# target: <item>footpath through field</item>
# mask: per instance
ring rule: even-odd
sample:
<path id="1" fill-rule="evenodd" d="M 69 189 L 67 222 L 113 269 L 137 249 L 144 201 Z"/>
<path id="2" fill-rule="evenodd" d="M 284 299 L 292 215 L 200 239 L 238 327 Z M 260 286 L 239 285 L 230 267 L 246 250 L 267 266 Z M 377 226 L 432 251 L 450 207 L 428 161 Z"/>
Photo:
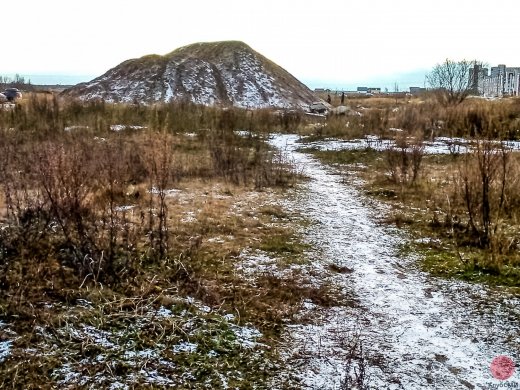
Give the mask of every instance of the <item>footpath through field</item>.
<path id="1" fill-rule="evenodd" d="M 270 142 L 281 149 L 310 180 L 300 185 L 295 196 L 287 200 L 287 207 L 298 210 L 312 221 L 305 233 L 316 251 L 312 262 L 316 268 L 340 270 L 331 281 L 347 296 L 355 297 L 355 303 L 326 308 L 308 304 L 309 323 L 289 327 L 283 352 L 289 371 L 282 380 L 298 377 L 307 389 L 349 389 L 345 379 L 366 368 L 365 381 L 369 388 L 388 389 L 486 389 L 501 385 L 520 386 L 520 375 L 518 368 L 511 378 L 502 382 L 491 376 L 490 365 L 495 356 L 505 355 L 520 364 L 520 301 L 498 289 L 493 289 L 458 281 L 449 281 L 433 277 L 417 269 L 415 259 L 401 257 L 398 253 L 399 243 L 408 238 L 396 229 L 378 224 L 377 220 L 385 211 L 384 206 L 364 196 L 352 177 L 347 179 L 333 168 L 325 166 L 308 155 L 296 151 L 298 137 L 293 135 L 275 135 Z M 353 340 L 359 340 L 358 346 L 353 346 Z"/>

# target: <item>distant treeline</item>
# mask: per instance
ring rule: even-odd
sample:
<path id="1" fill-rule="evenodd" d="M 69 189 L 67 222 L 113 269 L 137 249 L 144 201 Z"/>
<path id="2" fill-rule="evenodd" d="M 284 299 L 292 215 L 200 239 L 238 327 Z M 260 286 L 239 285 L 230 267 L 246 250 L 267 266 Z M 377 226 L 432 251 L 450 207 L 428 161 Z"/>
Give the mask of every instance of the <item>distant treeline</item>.
<path id="1" fill-rule="evenodd" d="M 33 85 L 32 85 L 30 80 L 26 81 L 24 77 L 19 75 L 20 74 L 15 74 L 14 77 L 0 76 L 0 89 L 3 90 L 7 88 L 17 88 L 21 90 L 30 90 L 34 89 Z"/>

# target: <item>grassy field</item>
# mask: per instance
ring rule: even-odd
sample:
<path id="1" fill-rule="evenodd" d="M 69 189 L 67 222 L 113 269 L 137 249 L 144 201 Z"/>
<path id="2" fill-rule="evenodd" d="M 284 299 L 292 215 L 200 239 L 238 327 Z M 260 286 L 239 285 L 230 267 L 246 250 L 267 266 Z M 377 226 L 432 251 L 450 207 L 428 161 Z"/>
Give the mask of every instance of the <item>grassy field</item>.
<path id="1" fill-rule="evenodd" d="M 265 273 L 256 269 L 256 258 L 275 260 L 280 271 L 307 260 L 298 231 L 306 218 L 283 210 L 280 205 L 285 192 L 302 179 L 289 162 L 265 143 L 266 130 L 289 130 L 300 122 L 299 116 L 283 116 L 267 111 L 222 110 L 185 104 L 153 107 L 106 105 L 102 103 L 63 102 L 54 95 L 29 95 L 12 110 L 0 112 L 0 347 L 1 388 L 104 387 L 114 383 L 162 387 L 199 388 L 230 386 L 261 387 L 277 372 L 277 341 L 286 323 L 290 322 L 304 300 L 324 302 L 330 294 L 325 287 L 311 287 L 298 275 Z"/>
<path id="2" fill-rule="evenodd" d="M 324 162 L 346 168 L 364 179 L 364 189 L 368 195 L 377 197 L 392 206 L 392 215 L 383 221 L 407 229 L 414 239 L 402 249 L 406 252 L 419 253 L 424 269 L 434 274 L 480 282 L 520 287 L 519 222 L 519 181 L 520 155 L 498 141 L 515 140 L 520 130 L 520 104 L 518 99 L 505 99 L 497 101 L 488 101 L 481 99 L 469 99 L 459 106 L 440 107 L 431 99 L 396 100 L 389 98 L 370 98 L 348 102 L 363 115 L 330 118 L 319 132 L 308 132 L 302 143 L 302 149 L 313 154 Z M 364 138 L 368 134 L 394 142 L 385 150 L 370 148 L 351 150 L 327 151 L 305 146 L 305 141 L 316 141 L 328 137 L 347 139 Z M 423 142 L 438 136 L 465 138 L 452 143 L 449 154 L 426 154 Z M 470 148 L 468 153 L 461 153 L 460 145 Z M 392 127 L 398 131 L 387 131 Z"/>
<path id="3" fill-rule="evenodd" d="M 429 141 L 438 136 L 453 137 L 486 138 L 515 140 L 520 138 L 520 105 L 518 97 L 491 101 L 479 98 L 469 98 L 460 105 L 450 106 L 440 106 L 432 96 L 424 95 L 417 97 L 403 95 L 398 96 L 388 95 L 369 97 L 347 97 L 344 104 L 350 108 L 350 115 L 342 116 L 332 115 L 325 121 L 301 128 L 301 134 L 311 136 L 315 139 L 330 137 L 345 139 L 356 139 L 368 134 L 379 136 L 383 138 L 394 138 L 396 129 L 404 131 L 404 135 Z M 332 105 L 340 105 L 340 95 L 332 95 Z"/>
<path id="4" fill-rule="evenodd" d="M 277 347 L 286 325 L 305 320 L 296 316 L 305 301 L 325 306 L 339 300 L 332 286 L 311 284 L 291 266 L 308 263 L 308 247 L 300 233 L 309 222 L 304 216 L 283 209 L 283 200 L 303 178 L 295 167 L 266 142 L 269 132 L 300 133 L 303 149 L 325 162 L 345 169 L 345 174 L 363 177 L 365 192 L 391 205 L 391 212 L 380 221 L 406 229 L 412 238 L 401 251 L 418 254 L 425 269 L 433 274 L 520 288 L 519 223 L 520 199 L 519 156 L 496 143 L 498 139 L 516 140 L 519 129 L 520 105 L 518 100 L 487 101 L 475 98 L 455 107 L 438 107 L 431 99 L 406 97 L 347 99 L 351 110 L 347 116 L 313 117 L 301 113 L 210 108 L 184 103 L 153 106 L 74 102 L 49 94 L 29 94 L 12 109 L 0 111 L 0 358 L 1 388 L 105 387 L 110 384 L 186 388 L 231 387 L 264 388 L 280 369 Z M 363 138 L 369 134 L 396 141 L 388 150 L 321 151 L 305 145 L 305 141 Z M 437 136 L 456 136 L 470 139 L 471 154 L 425 155 L 423 142 Z M 279 272 L 266 272 L 265 263 L 274 264 Z"/>

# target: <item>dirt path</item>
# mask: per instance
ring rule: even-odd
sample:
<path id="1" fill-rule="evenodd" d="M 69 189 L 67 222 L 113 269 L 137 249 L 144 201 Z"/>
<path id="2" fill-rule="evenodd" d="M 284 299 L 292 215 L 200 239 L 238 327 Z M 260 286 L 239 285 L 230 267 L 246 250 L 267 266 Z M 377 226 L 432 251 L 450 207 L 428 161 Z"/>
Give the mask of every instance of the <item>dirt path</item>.
<path id="1" fill-rule="evenodd" d="M 356 297 L 358 304 L 327 308 L 320 308 L 309 304 L 309 312 L 317 316 L 312 324 L 292 326 L 288 332 L 284 355 L 291 370 L 284 378 L 298 377 L 308 389 L 341 389 L 347 372 L 360 367 L 360 355 L 366 360 L 361 365 L 367 368 L 369 388 L 386 389 L 486 389 L 501 382 L 492 378 L 489 367 L 492 358 L 502 354 L 510 357 L 518 364 L 520 360 L 520 318 L 519 299 L 509 296 L 499 289 L 494 290 L 458 281 L 448 281 L 432 277 L 418 270 L 413 259 L 400 257 L 397 251 L 399 242 L 407 238 L 394 229 L 377 224 L 377 216 L 384 212 L 384 206 L 367 199 L 353 184 L 344 181 L 344 177 L 305 154 L 295 152 L 297 136 L 279 135 L 272 138 L 272 143 L 286 152 L 310 179 L 299 188 L 296 198 L 288 200 L 287 207 L 298 209 L 314 222 L 305 233 L 309 240 L 319 251 L 313 264 L 324 268 L 329 264 L 336 264 L 341 271 L 331 280 L 346 293 Z M 360 339 L 363 350 L 356 349 L 356 358 L 348 366 L 352 338 Z M 509 381 L 520 386 L 520 375 L 517 371 Z"/>

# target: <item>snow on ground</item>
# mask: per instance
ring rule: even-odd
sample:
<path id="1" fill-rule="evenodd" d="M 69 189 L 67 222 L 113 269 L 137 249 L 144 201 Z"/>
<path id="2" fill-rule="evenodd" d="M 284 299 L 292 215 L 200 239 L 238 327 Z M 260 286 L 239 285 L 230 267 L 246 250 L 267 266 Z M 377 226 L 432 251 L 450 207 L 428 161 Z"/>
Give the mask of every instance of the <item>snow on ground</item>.
<path id="1" fill-rule="evenodd" d="M 255 327 L 237 325 L 234 314 L 222 315 L 191 297 L 183 298 L 175 297 L 171 307 L 147 307 L 131 312 L 119 312 L 106 317 L 101 321 L 92 321 L 95 325 L 88 324 L 78 320 L 79 313 L 98 313 L 100 308 L 85 300 L 79 302 L 80 311 L 76 308 L 68 308 L 71 321 L 66 321 L 58 327 L 48 328 L 36 327 L 34 338 L 38 341 L 33 348 L 17 351 L 17 355 L 49 358 L 58 363 L 49 378 L 66 387 L 130 389 L 137 384 L 152 386 L 186 386 L 200 375 L 197 371 L 206 361 L 213 362 L 216 372 L 207 372 L 225 382 L 242 374 L 235 369 L 230 371 L 221 366 L 225 364 L 226 354 L 242 354 L 245 361 L 261 361 L 264 345 L 256 342 L 262 335 Z M 10 354 L 11 341 L 0 342 L 0 363 Z M 185 367 L 178 366 L 184 361 L 192 362 Z M 207 350 L 212 344 L 216 350 Z"/>
<path id="2" fill-rule="evenodd" d="M 172 197 L 178 195 L 181 191 L 182 190 L 176 189 L 165 189 L 161 191 L 163 191 L 166 197 Z M 161 192 L 160 188 L 152 187 L 148 192 L 155 195 L 159 195 Z"/>
<path id="3" fill-rule="evenodd" d="M 83 125 L 82 125 L 72 125 L 64 128 L 64 131 L 68 132 L 76 130 L 87 130 L 91 127 Z"/>
<path id="4" fill-rule="evenodd" d="M 185 342 L 181 342 L 181 343 L 174 346 L 173 347 L 173 352 L 175 353 L 184 352 L 193 353 L 197 351 L 198 345 L 195 343 Z"/>
<path id="5" fill-rule="evenodd" d="M 294 151 L 299 145 L 297 136 L 277 135 L 271 140 L 272 144 L 284 149 L 310 179 L 299 188 L 297 198 L 287 200 L 287 209 L 297 209 L 316 223 L 310 225 L 306 233 L 307 241 L 320 250 L 313 263 L 333 263 L 341 267 L 347 267 L 351 272 L 338 275 L 335 281 L 357 298 L 357 305 L 340 305 L 330 308 L 308 307 L 314 315 L 315 321 L 290 327 L 285 336 L 285 345 L 282 349 L 288 372 L 278 380 L 282 383 L 292 376 L 299 378 L 305 389 L 339 389 L 348 372 L 352 375 L 354 366 L 360 362 L 357 356 L 350 367 L 352 340 L 360 340 L 364 351 L 360 354 L 365 360 L 372 389 L 459 389 L 488 388 L 490 383 L 498 383 L 491 376 L 489 366 L 492 359 L 499 354 L 509 355 L 515 362 L 520 362 L 520 300 L 509 295 L 499 288 L 492 289 L 457 281 L 449 281 L 432 277 L 418 270 L 414 258 L 403 258 L 398 253 L 398 246 L 406 237 L 394 228 L 379 225 L 376 218 L 384 213 L 384 208 L 374 201 L 366 199 L 352 183 L 346 185 L 343 177 L 307 155 Z"/>
<path id="6" fill-rule="evenodd" d="M 10 340 L 6 340 L 8 341 L 4 341 L 0 342 L 0 363 L 2 363 L 10 354 L 11 347 L 12 341 Z"/>
<path id="7" fill-rule="evenodd" d="M 148 127 L 137 125 L 128 125 L 118 124 L 114 124 L 110 126 L 110 130 L 117 132 L 129 129 L 130 130 L 140 130 L 145 129 Z"/>
<path id="8" fill-rule="evenodd" d="M 393 140 L 383 139 L 372 135 L 368 135 L 362 139 L 356 139 L 347 141 L 331 138 L 319 141 L 304 143 L 305 147 L 315 148 L 321 150 L 327 151 L 332 150 L 357 150 L 371 148 L 380 151 L 388 149 L 396 145 Z M 424 152 L 427 154 L 452 154 L 465 153 L 469 150 L 470 142 L 463 138 L 436 137 L 433 141 L 424 141 Z M 520 150 L 520 142 L 516 141 L 505 141 L 503 145 L 513 150 Z"/>
<path id="9" fill-rule="evenodd" d="M 123 206 L 118 206 L 113 209 L 116 211 L 123 212 L 131 210 L 135 208 L 137 206 L 133 205 L 121 205 Z"/>
<path id="10" fill-rule="evenodd" d="M 0 104 L 0 108 L 6 111 L 10 111 L 15 109 L 16 105 L 17 104 L 11 103 L 3 103 L 5 104 Z"/>
<path id="11" fill-rule="evenodd" d="M 0 363 L 4 362 L 11 354 L 12 346 L 14 340 L 16 339 L 17 335 L 15 332 L 11 330 L 8 324 L 0 320 L 0 337 L 1 335 L 0 344 Z"/>

